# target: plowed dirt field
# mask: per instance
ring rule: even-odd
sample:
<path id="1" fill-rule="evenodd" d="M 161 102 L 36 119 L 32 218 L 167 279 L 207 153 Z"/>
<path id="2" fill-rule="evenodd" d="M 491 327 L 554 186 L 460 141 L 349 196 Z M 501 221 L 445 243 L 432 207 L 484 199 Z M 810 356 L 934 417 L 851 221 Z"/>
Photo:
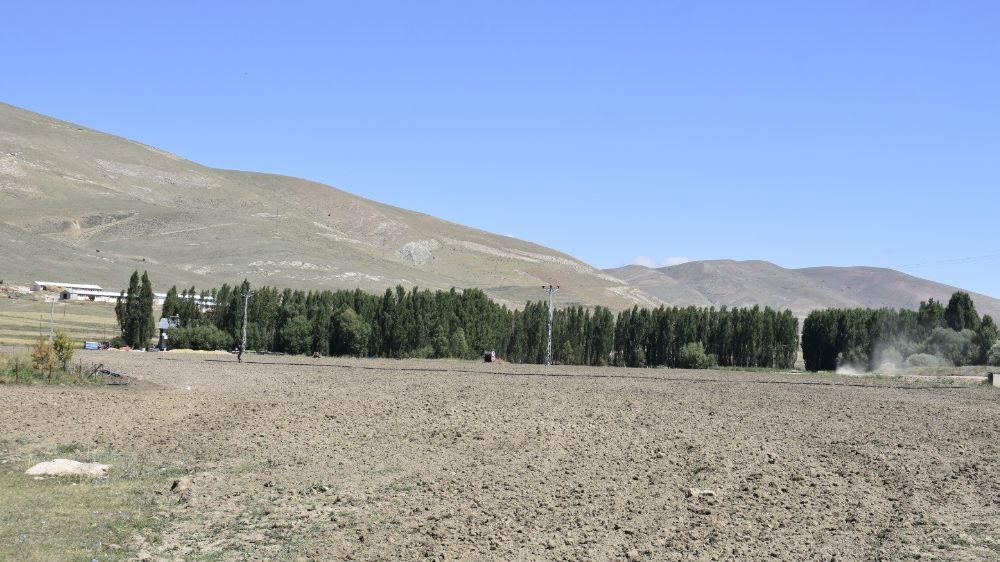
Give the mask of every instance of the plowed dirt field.
<path id="1" fill-rule="evenodd" d="M 761 373 L 534 366 L 451 361 L 393 361 L 250 356 L 242 365 L 226 354 L 90 352 L 82 357 L 137 378 L 129 387 L 0 386 L 0 426 L 7 441 L 45 449 L 65 443 L 131 455 L 149 468 L 183 465 L 186 476 L 171 476 L 147 492 L 163 525 L 157 538 L 135 536 L 123 550 L 156 559 L 555 560 L 806 560 L 999 559 L 1000 550 L 1000 392 L 986 386 L 869 378 Z"/>

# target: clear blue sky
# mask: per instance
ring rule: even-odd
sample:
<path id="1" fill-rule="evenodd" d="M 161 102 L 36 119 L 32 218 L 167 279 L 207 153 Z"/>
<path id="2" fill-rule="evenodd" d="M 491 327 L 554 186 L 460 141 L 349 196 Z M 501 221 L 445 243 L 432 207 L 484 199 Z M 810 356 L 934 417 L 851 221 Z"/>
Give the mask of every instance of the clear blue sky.
<path id="1" fill-rule="evenodd" d="M 660 2 L 161 2 L 17 2 L 4 6 L 2 101 L 151 144 L 207 165 L 287 174 L 321 181 L 373 199 L 557 248 L 602 268 L 680 258 L 768 259 L 783 266 L 868 265 L 889 267 L 1000 297 L 1000 3 L 994 1 Z"/>

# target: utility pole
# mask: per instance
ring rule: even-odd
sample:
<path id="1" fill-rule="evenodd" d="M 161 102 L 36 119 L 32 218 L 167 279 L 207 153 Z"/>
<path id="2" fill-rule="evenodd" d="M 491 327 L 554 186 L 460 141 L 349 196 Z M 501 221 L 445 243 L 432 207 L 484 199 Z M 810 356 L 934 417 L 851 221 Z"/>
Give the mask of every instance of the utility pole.
<path id="1" fill-rule="evenodd" d="M 243 293 L 244 301 L 242 332 L 242 340 L 238 355 L 238 361 L 241 362 L 242 355 L 246 347 L 247 335 L 248 309 L 248 302 L 252 292 L 248 291 Z"/>
<path id="2" fill-rule="evenodd" d="M 560 286 L 555 286 L 551 285 L 541 287 L 548 293 L 548 334 L 546 358 L 546 365 L 551 365 L 552 357 L 552 333 L 553 311 L 553 294 L 559 290 Z"/>
<path id="3" fill-rule="evenodd" d="M 54 309 L 56 302 L 51 300 L 50 305 L 50 328 L 48 337 L 48 341 L 52 342 L 54 338 Z"/>

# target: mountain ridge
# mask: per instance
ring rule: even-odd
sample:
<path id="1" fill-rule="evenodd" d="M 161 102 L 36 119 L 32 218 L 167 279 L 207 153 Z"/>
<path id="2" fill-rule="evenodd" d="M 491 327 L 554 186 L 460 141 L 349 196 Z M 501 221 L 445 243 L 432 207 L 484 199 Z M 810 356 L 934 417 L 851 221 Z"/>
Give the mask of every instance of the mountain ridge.
<path id="1" fill-rule="evenodd" d="M 635 265 L 601 271 L 564 252 L 364 198 L 334 187 L 287 175 L 209 168 L 139 141 L 119 137 L 0 103 L 0 238 L 4 247 L 3 278 L 29 282 L 40 277 L 98 283 L 118 291 L 135 268 L 148 270 L 159 290 L 171 286 L 204 288 L 242 281 L 302 289 L 360 289 L 374 293 L 398 285 L 435 289 L 480 288 L 497 301 L 516 307 L 544 297 L 541 285 L 556 284 L 564 288 L 556 296 L 557 306 L 602 305 L 618 310 L 635 306 L 751 306 L 755 304 L 790 309 L 801 317 L 813 308 L 833 306 L 913 307 L 926 298 L 946 300 L 956 288 L 881 268 L 808 268 L 789 270 L 764 261 L 710 260 L 654 269 Z M 1000 300 L 972 293 L 979 311 L 1000 316 Z"/>
<path id="2" fill-rule="evenodd" d="M 653 306 L 658 301 L 570 255 L 523 240 L 495 234 L 360 197 L 334 187 L 291 176 L 209 168 L 143 143 L 107 134 L 0 103 L 0 238 L 13 252 L 5 264 L 6 277 L 29 281 L 36 277 L 81 278 L 119 289 L 133 269 L 148 269 L 156 284 L 206 287 L 248 279 L 253 283 L 305 289 L 355 289 L 378 291 L 397 285 L 436 289 L 476 287 L 511 307 L 544 297 L 541 285 L 561 284 L 560 305 L 604 305 L 618 309 L 636 304 Z"/>
<path id="3" fill-rule="evenodd" d="M 891 269 L 866 266 L 837 267 L 829 266 L 790 269 L 762 260 L 702 260 L 658 268 L 650 268 L 636 264 L 604 270 L 610 274 L 632 283 L 649 294 L 662 298 L 668 297 L 680 285 L 691 295 L 687 298 L 676 298 L 669 304 L 681 306 L 769 306 L 773 308 L 788 308 L 801 318 L 816 308 L 918 308 L 920 301 L 932 298 L 947 303 L 952 293 L 963 289 L 917 277 Z M 979 313 L 1000 317 L 1000 300 L 967 290 L 971 295 Z"/>

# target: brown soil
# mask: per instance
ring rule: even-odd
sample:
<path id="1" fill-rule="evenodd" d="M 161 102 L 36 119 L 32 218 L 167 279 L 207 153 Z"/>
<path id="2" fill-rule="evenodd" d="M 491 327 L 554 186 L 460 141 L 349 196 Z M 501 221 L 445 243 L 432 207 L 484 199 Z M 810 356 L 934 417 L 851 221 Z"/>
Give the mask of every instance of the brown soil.
<path id="1" fill-rule="evenodd" d="M 222 552 L 222 559 L 309 559 L 668 560 L 752 560 L 995 559 L 1000 556 L 999 391 L 981 386 L 846 377 L 698 371 L 601 369 L 441 361 L 403 361 L 252 357 L 239 366 L 229 355 L 93 353 L 84 357 L 139 379 L 131 388 L 3 387 L 0 393 L 0 420 L 7 438 L 45 444 L 74 442 L 133 453 L 152 467 L 191 463 L 191 475 L 151 492 L 168 522 L 163 542 L 139 545 L 156 558 L 196 558 Z"/>

